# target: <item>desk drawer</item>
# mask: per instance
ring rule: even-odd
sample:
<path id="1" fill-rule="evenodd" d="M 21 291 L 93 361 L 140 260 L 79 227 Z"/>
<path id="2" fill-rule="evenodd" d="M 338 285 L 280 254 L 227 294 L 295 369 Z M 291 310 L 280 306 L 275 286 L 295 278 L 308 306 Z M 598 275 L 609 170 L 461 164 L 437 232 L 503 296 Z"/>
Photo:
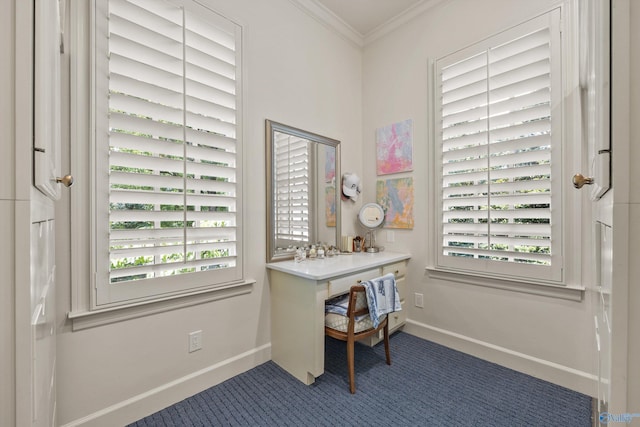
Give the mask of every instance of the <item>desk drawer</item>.
<path id="1" fill-rule="evenodd" d="M 360 272 L 355 274 L 332 280 L 328 282 L 328 291 L 330 297 L 336 295 L 343 294 L 349 291 L 350 287 L 360 282 L 370 280 L 381 276 L 381 272 L 380 269 L 373 269 Z"/>
<path id="2" fill-rule="evenodd" d="M 389 273 L 393 273 L 396 277 L 396 278 L 403 277 L 406 275 L 406 271 L 407 263 L 404 261 L 388 265 L 383 267 L 382 275 L 385 275 Z"/>
<path id="3" fill-rule="evenodd" d="M 402 310 L 397 312 L 393 312 L 389 314 L 389 330 L 392 331 L 400 326 L 405 323 L 407 315 L 404 302 L 402 304 Z"/>
<path id="4" fill-rule="evenodd" d="M 403 276 L 402 278 L 396 280 L 396 285 L 398 292 L 399 295 L 402 302 L 405 300 L 406 292 L 406 280 Z"/>

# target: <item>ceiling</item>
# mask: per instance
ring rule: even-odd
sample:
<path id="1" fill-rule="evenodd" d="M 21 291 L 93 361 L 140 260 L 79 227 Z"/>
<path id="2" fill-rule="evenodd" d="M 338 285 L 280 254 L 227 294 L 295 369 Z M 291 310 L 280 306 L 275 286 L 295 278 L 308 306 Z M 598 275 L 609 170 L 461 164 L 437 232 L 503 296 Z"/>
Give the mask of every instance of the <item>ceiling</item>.
<path id="1" fill-rule="evenodd" d="M 401 15 L 426 1 L 427 0 L 315 0 L 355 30 L 362 36 L 365 36 L 393 19 Z"/>

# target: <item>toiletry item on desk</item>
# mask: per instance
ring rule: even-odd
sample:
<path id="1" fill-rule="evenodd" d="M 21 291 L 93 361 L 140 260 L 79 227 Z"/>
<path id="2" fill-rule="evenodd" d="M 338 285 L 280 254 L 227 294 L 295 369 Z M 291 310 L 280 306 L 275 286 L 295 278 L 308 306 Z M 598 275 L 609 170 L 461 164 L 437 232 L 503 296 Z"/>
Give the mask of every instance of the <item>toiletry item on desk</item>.
<path id="1" fill-rule="evenodd" d="M 341 250 L 342 252 L 351 253 L 353 250 L 353 237 L 351 236 L 342 236 L 342 241 Z"/>
<path id="2" fill-rule="evenodd" d="M 362 250 L 362 243 L 363 239 L 359 236 L 356 236 L 353 241 L 353 251 L 356 252 L 361 252 Z"/>
<path id="3" fill-rule="evenodd" d="M 305 260 L 306 258 L 306 251 L 303 247 L 296 249 L 296 251 L 294 257 L 294 261 L 297 262 L 301 262 Z"/>
<path id="4" fill-rule="evenodd" d="M 317 253 L 316 246 L 314 245 L 312 245 L 311 249 L 310 249 L 308 254 L 308 258 L 313 260 L 314 259 L 317 257 Z"/>

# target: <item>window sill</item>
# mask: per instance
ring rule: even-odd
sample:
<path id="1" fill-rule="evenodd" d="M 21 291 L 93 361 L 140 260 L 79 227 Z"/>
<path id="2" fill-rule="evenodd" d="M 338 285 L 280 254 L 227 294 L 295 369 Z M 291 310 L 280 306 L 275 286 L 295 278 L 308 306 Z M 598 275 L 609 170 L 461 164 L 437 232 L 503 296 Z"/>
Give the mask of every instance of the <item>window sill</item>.
<path id="1" fill-rule="evenodd" d="M 219 287 L 158 299 L 114 307 L 74 311 L 68 313 L 68 317 L 72 322 L 72 330 L 76 331 L 128 320 L 209 302 L 233 297 L 250 293 L 256 281 L 251 278 L 241 282 Z"/>
<path id="2" fill-rule="evenodd" d="M 474 275 L 442 270 L 431 267 L 426 267 L 426 272 L 430 278 L 444 280 L 473 285 L 524 293 L 578 302 L 582 301 L 584 297 L 585 287 L 581 286 L 566 286 L 540 283 L 524 282 L 513 280 L 479 276 Z"/>

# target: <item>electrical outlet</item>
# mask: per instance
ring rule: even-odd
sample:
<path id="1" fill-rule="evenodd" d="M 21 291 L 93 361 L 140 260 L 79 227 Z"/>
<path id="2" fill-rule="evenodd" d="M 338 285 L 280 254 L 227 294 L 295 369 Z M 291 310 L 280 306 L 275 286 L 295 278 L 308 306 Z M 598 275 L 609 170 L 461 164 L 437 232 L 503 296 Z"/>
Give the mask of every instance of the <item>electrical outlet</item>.
<path id="1" fill-rule="evenodd" d="M 189 333 L 188 349 L 189 353 L 199 350 L 202 348 L 202 332 L 203 331 L 200 330 Z"/>
<path id="2" fill-rule="evenodd" d="M 387 230 L 387 242 L 389 242 L 390 243 L 395 241 L 395 236 L 394 231 L 391 230 Z"/>
<path id="3" fill-rule="evenodd" d="M 419 293 L 415 293 L 414 296 L 414 302 L 416 307 L 423 308 L 424 306 L 423 298 L 423 294 Z"/>

